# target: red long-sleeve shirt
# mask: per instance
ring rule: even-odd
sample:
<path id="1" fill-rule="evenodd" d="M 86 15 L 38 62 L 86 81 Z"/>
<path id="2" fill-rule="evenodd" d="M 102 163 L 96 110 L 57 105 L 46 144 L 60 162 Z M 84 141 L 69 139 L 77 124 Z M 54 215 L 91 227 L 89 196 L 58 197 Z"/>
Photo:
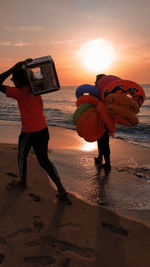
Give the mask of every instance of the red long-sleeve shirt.
<path id="1" fill-rule="evenodd" d="M 7 85 L 6 90 L 6 96 L 17 100 L 20 112 L 22 124 L 22 132 L 32 132 L 41 130 L 45 128 L 46 126 L 46 121 L 43 112 L 43 103 L 42 99 L 40 95 L 36 96 L 33 96 L 30 91 L 29 87 L 27 87 L 27 86 L 20 89 L 15 87 L 8 87 Z"/>

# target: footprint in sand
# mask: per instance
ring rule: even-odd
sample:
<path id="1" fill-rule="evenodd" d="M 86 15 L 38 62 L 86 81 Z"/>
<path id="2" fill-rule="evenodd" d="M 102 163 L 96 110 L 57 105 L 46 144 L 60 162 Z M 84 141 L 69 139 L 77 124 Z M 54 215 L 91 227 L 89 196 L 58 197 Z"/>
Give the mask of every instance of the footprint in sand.
<path id="1" fill-rule="evenodd" d="M 114 225 L 103 222 L 102 225 L 104 229 L 107 229 L 114 233 L 116 233 L 124 236 L 128 236 L 129 232 L 121 226 L 117 227 L 119 226 L 114 226 Z"/>
<path id="2" fill-rule="evenodd" d="M 5 173 L 9 176 L 16 178 L 19 177 L 17 175 L 11 172 L 9 172 Z"/>
<path id="3" fill-rule="evenodd" d="M 47 265 L 51 265 L 55 264 L 56 260 L 55 262 L 55 259 L 50 256 L 41 256 L 37 257 L 26 257 L 24 258 L 24 262 L 29 263 L 31 263 L 37 266 L 41 265 L 43 266 Z"/>
<path id="4" fill-rule="evenodd" d="M 43 228 L 43 224 L 40 219 L 40 216 L 33 216 L 33 226 L 39 231 Z"/>
<path id="5" fill-rule="evenodd" d="M 62 267 L 69 267 L 70 265 L 70 258 L 65 258 L 63 262 L 62 263 Z"/>
<path id="6" fill-rule="evenodd" d="M 36 202 L 40 202 L 41 200 L 42 199 L 38 196 L 32 193 L 30 193 L 29 196 L 29 198 L 30 196 L 32 200 Z"/>
<path id="7" fill-rule="evenodd" d="M 5 255 L 0 253 L 0 265 L 2 263 L 5 257 Z"/>
<path id="8" fill-rule="evenodd" d="M 15 189 L 20 189 L 24 190 L 27 186 L 22 184 L 20 181 L 13 180 L 9 183 L 8 184 L 6 188 L 7 191 L 9 192 L 14 190 Z"/>

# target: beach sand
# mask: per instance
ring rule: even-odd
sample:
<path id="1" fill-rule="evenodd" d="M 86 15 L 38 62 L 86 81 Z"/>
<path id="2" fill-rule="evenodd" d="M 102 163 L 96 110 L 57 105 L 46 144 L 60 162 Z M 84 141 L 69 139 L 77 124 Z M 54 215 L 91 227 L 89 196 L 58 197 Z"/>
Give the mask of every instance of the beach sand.
<path id="1" fill-rule="evenodd" d="M 49 157 L 53 161 L 59 172 L 62 181 L 69 193 L 69 197 L 72 202 L 72 206 L 59 202 L 56 196 L 57 191 L 48 178 L 47 174 L 39 166 L 34 155 L 31 151 L 28 157 L 28 185 L 27 189 L 23 190 L 19 188 L 13 188 L 9 185 L 18 180 L 17 157 L 17 136 L 19 133 L 19 126 L 14 128 L 10 124 L 10 129 L 0 126 L 0 176 L 1 180 L 0 187 L 0 265 L 6 267 L 30 267 L 49 266 L 76 267 L 80 266 L 85 267 L 116 267 L 125 266 L 146 267 L 150 266 L 150 187 L 149 179 L 150 175 L 149 167 L 150 149 L 141 147 L 126 143 L 121 140 L 111 138 L 110 142 L 111 148 L 112 170 L 109 174 L 95 167 L 93 158 L 97 155 L 96 149 L 88 151 L 84 141 L 78 137 L 75 131 L 54 127 L 49 127 L 51 139 L 49 143 Z M 66 182 L 72 179 L 71 186 Z M 75 194 L 77 188 L 79 193 Z"/>

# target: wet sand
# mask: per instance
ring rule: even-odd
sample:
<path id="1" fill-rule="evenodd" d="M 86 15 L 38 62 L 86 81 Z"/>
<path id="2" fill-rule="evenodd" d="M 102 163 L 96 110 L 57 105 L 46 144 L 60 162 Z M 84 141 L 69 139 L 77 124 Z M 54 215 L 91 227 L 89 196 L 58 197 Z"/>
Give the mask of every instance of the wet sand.
<path id="1" fill-rule="evenodd" d="M 0 190 L 0 262 L 1 266 L 37 267 L 40 266 L 66 266 L 70 267 L 83 266 L 87 267 L 92 266 L 112 267 L 128 266 L 145 267 L 149 266 L 150 260 L 149 248 L 150 246 L 150 200 L 149 167 L 150 149 L 139 147 L 111 138 L 110 142 L 111 148 L 112 170 L 109 174 L 97 168 L 94 164 L 94 157 L 97 153 L 96 148 L 91 151 L 86 150 L 85 144 L 77 135 L 75 131 L 67 130 L 55 127 L 50 127 L 51 140 L 49 144 L 49 156 L 57 168 L 61 177 L 63 183 L 69 192 L 69 197 L 72 202 L 72 206 L 67 205 L 58 201 L 55 188 L 49 180 L 45 172 L 39 166 L 31 150 L 28 159 L 28 188 L 23 190 L 9 186 L 18 180 L 17 159 L 17 135 L 19 132 L 19 126 L 13 129 L 10 126 L 11 132 L 11 139 L 7 134 L 3 134 L 7 128 L 1 126 L 0 139 L 0 175 L 1 179 Z M 80 189 L 78 195 L 76 189 Z"/>

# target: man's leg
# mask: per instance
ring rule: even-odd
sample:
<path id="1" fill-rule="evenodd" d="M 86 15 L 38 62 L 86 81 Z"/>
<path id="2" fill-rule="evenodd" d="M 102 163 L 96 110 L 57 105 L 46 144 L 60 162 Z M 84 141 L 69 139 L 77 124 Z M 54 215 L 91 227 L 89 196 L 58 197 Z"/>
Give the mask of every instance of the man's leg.
<path id="1" fill-rule="evenodd" d="M 98 157 L 95 158 L 95 163 L 98 164 L 102 164 L 104 154 L 103 150 L 105 150 L 103 148 L 105 139 L 106 131 L 103 136 L 97 140 L 98 153 Z"/>
<path id="2" fill-rule="evenodd" d="M 49 137 L 48 130 L 47 128 L 37 133 L 36 132 L 36 136 L 32 135 L 34 141 L 32 143 L 36 156 L 40 165 L 43 169 L 45 169 L 49 176 L 56 185 L 57 188 L 59 192 L 59 197 L 65 200 L 66 198 L 67 200 L 67 193 L 64 188 L 61 182 L 56 168 L 53 163 L 49 160 L 48 155 L 48 143 Z"/>
<path id="3" fill-rule="evenodd" d="M 95 163 L 97 164 L 101 164 L 104 156 L 105 163 L 105 167 L 109 168 L 110 169 L 111 169 L 110 162 L 110 152 L 109 139 L 109 135 L 108 131 L 106 131 L 103 136 L 99 139 L 97 140 L 98 148 L 98 153 L 99 153 L 97 158 L 95 158 Z"/>
<path id="4" fill-rule="evenodd" d="M 110 152 L 109 139 L 109 135 L 108 131 L 106 131 L 101 140 L 101 145 L 102 151 L 105 161 L 105 167 L 107 170 L 111 170 L 110 157 Z"/>
<path id="5" fill-rule="evenodd" d="M 31 135 L 30 133 L 21 133 L 19 137 L 18 148 L 18 161 L 19 175 L 21 179 L 21 185 L 25 187 L 26 187 L 26 182 L 27 166 L 27 159 L 28 153 L 31 147 L 31 143 L 30 139 Z"/>

